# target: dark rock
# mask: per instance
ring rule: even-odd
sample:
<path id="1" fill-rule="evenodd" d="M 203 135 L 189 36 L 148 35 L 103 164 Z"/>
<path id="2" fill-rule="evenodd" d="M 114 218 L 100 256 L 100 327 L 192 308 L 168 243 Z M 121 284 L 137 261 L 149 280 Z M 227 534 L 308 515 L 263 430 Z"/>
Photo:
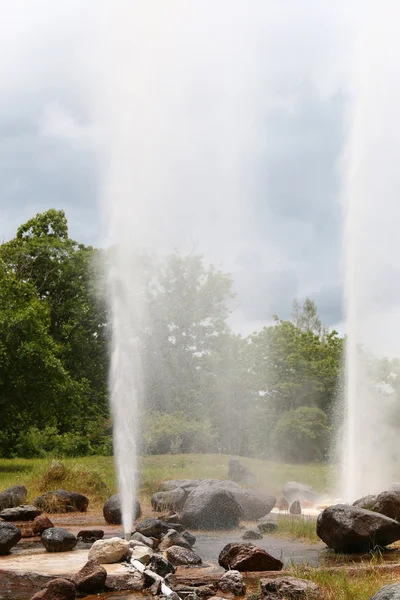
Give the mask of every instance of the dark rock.
<path id="1" fill-rule="evenodd" d="M 106 502 L 103 507 L 103 514 L 105 521 L 109 524 L 116 524 L 120 525 L 122 522 L 122 516 L 120 502 L 120 494 L 115 494 L 109 498 Z M 141 514 L 141 508 L 139 503 L 136 498 L 134 501 L 134 519 L 137 519 Z"/>
<path id="2" fill-rule="evenodd" d="M 85 543 L 93 543 L 98 540 L 102 539 L 104 536 L 104 531 L 99 529 L 94 529 L 92 530 L 82 530 L 78 533 L 77 537 L 79 541 L 80 540 Z"/>
<path id="3" fill-rule="evenodd" d="M 368 495 L 361 498 L 357 500 L 353 503 L 353 506 L 369 510 L 373 510 L 373 506 L 375 505 L 376 500 L 378 496 L 377 494 L 373 495 Z"/>
<path id="4" fill-rule="evenodd" d="M 264 538 L 260 530 L 251 529 L 247 529 L 242 536 L 243 541 L 244 540 L 256 540 Z"/>
<path id="5" fill-rule="evenodd" d="M 260 532 L 265 533 L 273 533 L 277 531 L 278 529 L 278 525 L 276 522 L 272 521 L 264 521 L 266 522 L 261 522 L 257 524 L 257 528 Z"/>
<path id="6" fill-rule="evenodd" d="M 72 577 L 72 581 L 75 585 L 79 593 L 84 594 L 89 594 L 96 593 L 104 589 L 107 576 L 107 571 L 98 563 L 94 561 L 88 561 L 81 570 Z"/>
<path id="7" fill-rule="evenodd" d="M 7 508 L 15 507 L 21 505 L 25 503 L 27 498 L 27 490 L 25 486 L 12 486 L 0 493 L 0 509 L 1 511 Z"/>
<path id="8" fill-rule="evenodd" d="M 150 559 L 147 567 L 159 575 L 164 578 L 169 574 L 175 573 L 175 567 L 167 560 L 160 555 L 156 554 L 153 554 Z"/>
<path id="9" fill-rule="evenodd" d="M 329 547 L 337 552 L 352 553 L 368 551 L 376 547 L 384 547 L 400 539 L 400 524 L 394 520 L 384 515 L 349 505 L 339 505 L 327 507 L 317 518 L 317 534 Z"/>
<path id="10" fill-rule="evenodd" d="M 72 550 L 75 546 L 77 542 L 76 538 L 73 534 L 62 528 L 57 527 L 53 527 L 45 530 L 41 536 L 41 540 L 44 546 L 48 552 L 63 552 Z"/>
<path id="11" fill-rule="evenodd" d="M 239 483 L 243 483 L 249 485 L 255 484 L 256 478 L 254 474 L 253 474 L 251 470 L 236 459 L 230 459 L 229 464 L 229 478 L 233 481 Z"/>
<path id="12" fill-rule="evenodd" d="M 193 550 L 180 547 L 182 546 L 172 546 L 166 550 L 165 554 L 168 561 L 175 566 L 176 565 L 194 565 L 201 564 L 202 560 L 200 556 L 196 554 Z"/>
<path id="13" fill-rule="evenodd" d="M 8 554 L 12 547 L 18 543 L 21 538 L 21 530 L 11 523 L 4 522 L 0 522 L 0 555 L 4 555 Z"/>
<path id="14" fill-rule="evenodd" d="M 136 525 L 136 532 L 137 532 L 146 537 L 153 537 L 157 539 L 161 539 L 161 538 L 167 531 L 173 527 L 172 524 L 167 524 L 163 523 L 160 519 L 154 518 L 147 518 L 141 522 Z"/>
<path id="15" fill-rule="evenodd" d="M 0 512 L 0 518 L 6 521 L 33 521 L 37 516 L 41 515 L 42 511 L 35 506 L 25 505 L 21 505 L 16 507 L 4 509 L 4 510 Z"/>
<path id="16" fill-rule="evenodd" d="M 187 531 L 183 531 L 185 532 L 182 532 L 181 537 L 188 543 L 190 547 L 193 547 L 195 545 L 196 541 L 196 537 Z"/>
<path id="17" fill-rule="evenodd" d="M 75 600 L 76 594 L 76 587 L 72 582 L 62 578 L 57 578 L 50 581 L 47 586 L 35 594 L 30 600 Z"/>
<path id="18" fill-rule="evenodd" d="M 196 529 L 206 529 L 210 530 L 223 529 L 232 529 L 238 526 L 241 517 L 243 513 L 240 505 L 231 492 L 211 485 L 206 484 L 198 487 L 189 495 L 182 512 L 182 522 L 184 526 Z"/>
<path id="19" fill-rule="evenodd" d="M 215 595 L 217 587 L 214 583 L 209 585 L 205 585 L 197 586 L 194 590 L 197 595 L 201 598 L 208 598 Z"/>
<path id="20" fill-rule="evenodd" d="M 33 522 L 32 528 L 34 535 L 40 535 L 47 529 L 52 528 L 55 526 L 54 525 L 49 518 L 43 515 L 40 515 L 35 518 Z"/>
<path id="21" fill-rule="evenodd" d="M 190 544 L 182 537 L 180 533 L 179 533 L 171 528 L 161 539 L 158 546 L 158 550 L 161 552 L 165 551 L 168 548 L 172 546 L 180 546 L 186 548 L 191 548 Z"/>
<path id="22" fill-rule="evenodd" d="M 377 496 L 374 504 L 371 510 L 377 512 L 393 519 L 400 522 L 400 491 L 384 491 Z"/>
<path id="23" fill-rule="evenodd" d="M 277 571 L 282 569 L 283 563 L 269 554 L 264 550 L 250 543 L 230 543 L 224 547 L 219 556 L 218 561 L 221 566 L 226 569 L 232 569 L 240 571 Z"/>
<path id="24" fill-rule="evenodd" d="M 299 501 L 297 500 L 296 500 L 290 505 L 289 512 L 292 515 L 301 515 L 302 513 L 301 505 Z"/>
<path id="25" fill-rule="evenodd" d="M 219 588 L 224 592 L 229 592 L 234 594 L 234 596 L 240 596 L 246 594 L 246 587 L 243 581 L 243 577 L 239 571 L 235 570 L 229 570 L 222 576 L 219 582 Z"/>
<path id="26" fill-rule="evenodd" d="M 82 494 L 61 489 L 47 492 L 38 497 L 34 502 L 35 506 L 48 513 L 82 512 L 86 511 L 90 500 Z"/>
<path id="27" fill-rule="evenodd" d="M 372 600 L 400 600 L 400 583 L 396 583 L 394 584 L 386 585 L 379 590 L 374 596 L 369 599 Z"/>
<path id="28" fill-rule="evenodd" d="M 273 598 L 280 599 L 286 598 L 292 600 L 316 600 L 321 598 L 321 590 L 316 584 L 310 581 L 288 576 L 271 579 L 262 580 L 260 599 L 272 600 Z"/>
<path id="29" fill-rule="evenodd" d="M 310 486 L 296 482 L 289 482 L 284 485 L 283 491 L 283 496 L 288 500 L 289 505 L 297 500 L 301 502 L 306 501 L 314 505 L 318 503 L 320 496 Z"/>
<path id="30" fill-rule="evenodd" d="M 182 488 L 177 488 L 169 491 L 158 492 L 152 495 L 151 502 L 154 511 L 176 510 L 180 510 L 183 506 L 189 493 Z"/>
<path id="31" fill-rule="evenodd" d="M 141 591 L 144 586 L 144 575 L 138 571 L 134 570 L 127 573 L 119 574 L 112 577 L 108 577 L 106 583 L 107 588 L 114 591 Z"/>

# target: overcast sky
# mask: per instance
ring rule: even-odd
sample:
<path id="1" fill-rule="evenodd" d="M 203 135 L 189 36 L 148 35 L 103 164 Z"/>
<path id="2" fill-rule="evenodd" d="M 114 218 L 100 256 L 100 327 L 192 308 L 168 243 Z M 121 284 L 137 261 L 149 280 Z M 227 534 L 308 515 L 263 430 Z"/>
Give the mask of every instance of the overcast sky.
<path id="1" fill-rule="evenodd" d="M 119 180 L 114 190 L 128 194 L 132 207 L 126 218 L 143 215 L 146 234 L 152 241 L 167 232 L 163 246 L 186 248 L 191 245 L 225 270 L 233 272 L 237 294 L 234 324 L 244 332 L 268 322 L 273 312 L 287 318 L 294 297 L 311 296 L 317 303 L 324 323 L 341 326 L 342 314 L 340 163 L 345 142 L 348 93 L 348 65 L 352 55 L 356 26 L 356 3 L 303 0 L 184 0 L 134 2 L 90 0 L 69 1 L 39 0 L 0 0 L 0 240 L 11 239 L 20 223 L 51 207 L 65 209 L 72 237 L 87 244 L 106 244 L 107 215 L 101 207 L 113 194 L 113 181 Z M 119 162 L 111 169 L 106 161 Z"/>

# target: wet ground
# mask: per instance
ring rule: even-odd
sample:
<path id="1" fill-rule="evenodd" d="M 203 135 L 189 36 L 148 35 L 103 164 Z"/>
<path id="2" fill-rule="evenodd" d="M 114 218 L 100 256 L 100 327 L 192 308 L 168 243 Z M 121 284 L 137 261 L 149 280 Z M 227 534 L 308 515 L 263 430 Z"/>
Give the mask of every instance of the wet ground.
<path id="1" fill-rule="evenodd" d="M 72 552 L 51 554 L 46 552 L 38 537 L 34 538 L 23 538 L 8 556 L 0 556 L 0 600 L 27 600 L 51 578 L 55 576 L 67 576 L 75 573 L 85 564 L 90 545 L 79 542 Z M 337 555 L 327 550 L 323 543 L 313 543 L 267 535 L 253 542 L 283 562 L 285 568 L 295 565 L 314 566 L 340 566 L 363 562 L 369 563 L 371 559 L 391 563 L 400 563 L 400 545 L 380 555 L 347 556 Z M 234 531 L 210 532 L 193 532 L 197 539 L 194 549 L 203 559 L 203 565 L 195 568 L 178 567 L 177 572 L 177 580 L 188 581 L 200 581 L 217 575 L 224 570 L 218 565 L 218 556 L 223 547 L 229 542 L 242 541 L 243 528 Z M 106 525 L 99 514 L 90 513 L 74 515 L 51 515 L 54 525 L 64 527 L 76 535 L 81 529 L 100 528 L 104 530 L 106 538 L 122 535 L 121 527 Z M 132 599 L 134 594 L 112 592 L 96 598 L 106 600 L 122 600 L 126 598 Z M 105 566 L 110 576 L 117 576 L 126 572 L 126 567 L 119 564 Z M 143 599 L 141 594 L 135 595 Z"/>

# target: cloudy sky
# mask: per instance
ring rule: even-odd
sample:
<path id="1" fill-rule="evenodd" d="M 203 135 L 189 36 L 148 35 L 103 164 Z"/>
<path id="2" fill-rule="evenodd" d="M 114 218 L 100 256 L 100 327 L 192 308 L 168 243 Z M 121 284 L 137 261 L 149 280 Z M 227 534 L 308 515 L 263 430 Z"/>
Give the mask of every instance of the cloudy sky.
<path id="1" fill-rule="evenodd" d="M 199 251 L 222 269 L 233 272 L 237 294 L 234 325 L 244 332 L 266 323 L 274 313 L 287 318 L 293 298 L 309 296 L 316 300 L 324 323 L 343 329 L 342 219 L 343 153 L 349 138 L 348 110 L 355 46 L 361 28 L 357 2 L 306 0 L 149 0 L 143 1 L 63 0 L 0 0 L 2 18 L 0 24 L 0 241 L 12 238 L 18 225 L 40 211 L 53 207 L 66 210 L 72 237 L 85 243 L 104 244 L 120 230 L 155 248 Z"/>

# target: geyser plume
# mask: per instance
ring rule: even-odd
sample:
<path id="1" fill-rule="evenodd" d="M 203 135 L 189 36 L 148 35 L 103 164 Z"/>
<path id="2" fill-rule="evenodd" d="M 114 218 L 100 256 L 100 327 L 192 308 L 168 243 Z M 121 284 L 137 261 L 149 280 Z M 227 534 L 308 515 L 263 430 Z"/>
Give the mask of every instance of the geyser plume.
<path id="1" fill-rule="evenodd" d="M 400 154 L 400 70 L 398 66 L 399 46 L 396 24 L 399 11 L 392 2 L 381 4 L 371 3 L 358 44 L 353 67 L 351 87 L 350 133 L 345 158 L 345 181 L 343 194 L 345 225 L 344 246 L 347 350 L 346 361 L 346 396 L 344 440 L 339 441 L 342 451 L 342 468 L 341 495 L 347 502 L 363 495 L 382 491 L 400 476 L 399 425 L 399 408 L 395 402 L 395 390 L 398 385 L 398 372 L 387 363 L 377 362 L 377 357 L 400 357 L 400 274 L 399 270 L 400 238 L 398 230 L 400 219 L 400 172 L 398 166 Z"/>
<path id="2" fill-rule="evenodd" d="M 234 258 L 243 240 L 249 240 L 248 227 L 251 213 L 246 206 L 254 177 L 250 162 L 261 150 L 262 128 L 258 117 L 261 79 L 254 68 L 261 39 L 259 21 L 264 12 L 262 8 L 250 17 L 244 2 L 232 2 L 218 6 L 205 3 L 167 2 L 118 2 L 117 9 L 104 12 L 108 43 L 102 58 L 107 88 L 98 100 L 102 119 L 106 119 L 106 137 L 104 213 L 109 245 L 113 248 L 108 260 L 108 284 L 112 326 L 112 364 L 110 376 L 111 403 L 114 419 L 114 443 L 125 533 L 132 531 L 134 497 L 137 491 L 136 465 L 139 406 L 147 398 L 140 367 L 139 332 L 147 327 L 143 296 L 143 280 L 139 256 L 143 253 L 164 253 L 173 251 L 202 253 L 219 264 L 230 254 Z"/>

